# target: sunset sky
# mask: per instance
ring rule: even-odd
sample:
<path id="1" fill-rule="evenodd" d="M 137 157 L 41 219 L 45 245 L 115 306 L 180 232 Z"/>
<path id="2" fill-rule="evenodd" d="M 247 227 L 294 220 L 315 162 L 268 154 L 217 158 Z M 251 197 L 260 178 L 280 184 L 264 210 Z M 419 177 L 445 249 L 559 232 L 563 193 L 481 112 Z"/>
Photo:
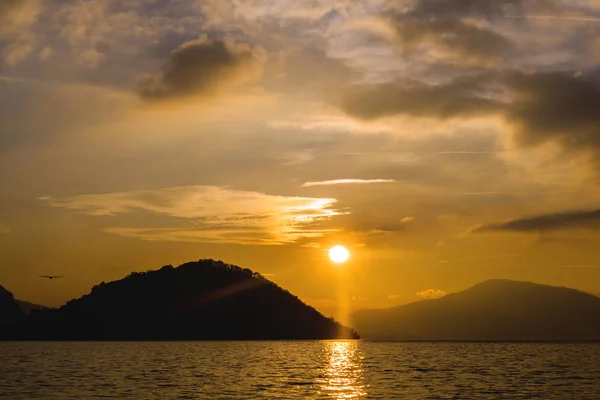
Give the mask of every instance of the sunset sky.
<path id="1" fill-rule="evenodd" d="M 0 0 L 0 283 L 21 299 L 56 306 L 88 292 L 94 284 L 122 278 L 129 273 L 204 258 L 218 259 L 257 271 L 328 315 L 335 314 L 339 281 L 345 280 L 351 309 L 387 307 L 464 289 L 485 279 L 504 278 L 567 286 L 600 293 L 600 0 L 230 0 Z M 326 253 L 334 245 L 346 245 L 352 256 L 343 266 L 332 263 Z M 40 280 L 39 274 L 65 275 L 62 280 Z"/>

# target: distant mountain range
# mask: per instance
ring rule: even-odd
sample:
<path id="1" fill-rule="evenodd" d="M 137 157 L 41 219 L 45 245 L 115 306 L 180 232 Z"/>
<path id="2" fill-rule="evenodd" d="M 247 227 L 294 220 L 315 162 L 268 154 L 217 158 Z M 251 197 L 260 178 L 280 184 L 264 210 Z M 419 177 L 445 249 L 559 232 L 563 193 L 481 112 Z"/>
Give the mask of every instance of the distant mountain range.
<path id="1" fill-rule="evenodd" d="M 479 284 L 462 292 L 451 294 L 439 299 L 421 301 L 387 309 L 357 311 L 351 317 L 351 325 L 360 332 L 363 338 L 370 339 L 415 340 L 600 340 L 600 298 L 574 289 L 542 285 L 533 283 L 504 280 L 491 280 Z"/>
<path id="2" fill-rule="evenodd" d="M 32 303 L 15 299 L 12 293 L 10 292 L 2 286 L 0 286 L 0 326 L 12 325 L 14 323 L 22 320 L 34 310 L 40 310 L 49 309 L 47 307 Z"/>
<path id="3" fill-rule="evenodd" d="M 70 301 L 58 309 L 34 309 L 27 317 L 9 293 L 4 295 L 3 307 L 10 311 L 5 320 L 13 324 L 0 335 L 5 339 L 34 340 L 237 340 L 358 338 L 357 333 L 324 316 L 288 292 L 251 270 L 211 260 L 202 260 L 184 264 L 176 268 L 167 265 L 159 270 L 142 273 L 133 273 L 121 280 L 95 286 L 88 295 Z"/>
<path id="4" fill-rule="evenodd" d="M 29 315 L 32 311 L 37 310 L 42 310 L 49 309 L 49 307 L 21 300 L 15 299 L 16 302 L 22 311 L 27 315 Z"/>
<path id="5" fill-rule="evenodd" d="M 39 340 L 238 340 L 358 338 L 357 332 L 326 317 L 285 290 L 250 270 L 212 260 L 201 260 L 176 267 L 166 266 L 156 271 L 133 273 L 124 279 L 95 286 L 88 295 L 71 301 L 56 310 L 14 299 L 12 294 L 0 285 L 0 339 Z M 506 280 L 489 280 L 464 291 L 433 300 L 426 300 L 382 310 L 365 310 L 352 313 L 351 324 L 365 339 L 394 340 L 505 340 L 534 341 L 561 340 L 565 341 L 600 340 L 600 298 L 574 289 Z"/>

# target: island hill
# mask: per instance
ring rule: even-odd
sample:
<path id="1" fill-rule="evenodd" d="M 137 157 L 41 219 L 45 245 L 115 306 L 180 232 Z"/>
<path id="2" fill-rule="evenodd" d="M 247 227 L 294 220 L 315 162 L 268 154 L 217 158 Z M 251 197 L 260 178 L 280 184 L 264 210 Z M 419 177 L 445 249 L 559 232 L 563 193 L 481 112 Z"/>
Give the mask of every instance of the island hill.
<path id="1" fill-rule="evenodd" d="M 600 298 L 590 294 L 568 288 L 505 280 L 490 280 L 474 286 L 464 291 L 433 300 L 425 300 L 387 309 L 358 311 L 351 315 L 351 326 L 359 330 L 363 338 L 385 340 L 422 340 L 499 341 L 583 341 L 600 340 Z"/>
<path id="2" fill-rule="evenodd" d="M 202 260 L 184 264 L 178 267 L 166 266 L 159 270 L 142 273 L 133 273 L 124 279 L 95 286 L 88 295 L 68 302 L 58 309 L 32 310 L 28 316 L 22 313 L 10 293 L 1 291 L 0 310 L 7 310 L 0 334 L 0 338 L 14 340 L 255 340 L 359 338 L 357 333 L 324 316 L 287 291 L 257 273 L 218 261 Z"/>

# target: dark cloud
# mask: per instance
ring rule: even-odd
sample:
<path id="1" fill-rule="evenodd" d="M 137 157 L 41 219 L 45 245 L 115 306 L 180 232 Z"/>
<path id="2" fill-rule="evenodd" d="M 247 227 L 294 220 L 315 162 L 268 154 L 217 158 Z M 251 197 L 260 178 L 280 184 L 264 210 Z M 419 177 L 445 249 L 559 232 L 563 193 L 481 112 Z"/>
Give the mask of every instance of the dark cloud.
<path id="1" fill-rule="evenodd" d="M 520 147 L 537 146 L 550 141 L 557 142 L 566 150 L 589 151 L 600 152 L 600 113 L 598 108 L 600 104 L 600 86 L 597 81 L 585 79 L 581 77 L 559 73 L 536 73 L 532 74 L 514 73 L 508 78 L 508 85 L 514 93 L 515 97 L 507 114 L 507 119 L 514 125 L 514 141 Z"/>
<path id="2" fill-rule="evenodd" d="M 596 229 L 600 229 L 600 210 L 586 211 L 562 213 L 551 214 L 528 218 L 517 219 L 499 224 L 484 225 L 473 230 L 476 233 L 499 231 L 530 232 L 536 232 L 562 230 L 577 228 Z"/>
<path id="3" fill-rule="evenodd" d="M 575 73 L 547 72 L 526 73 L 512 72 L 487 74 L 479 78 L 461 79 L 446 85 L 423 85 L 403 86 L 393 83 L 357 89 L 349 92 L 341 106 L 344 111 L 359 118 L 368 120 L 393 115 L 407 115 L 413 117 L 426 117 L 442 119 L 490 114 L 502 115 L 508 123 L 513 144 L 518 148 L 533 148 L 549 143 L 556 143 L 566 152 L 588 153 L 600 157 L 600 113 L 598 109 L 600 102 L 600 83 L 594 79 L 588 79 Z"/>
<path id="4" fill-rule="evenodd" d="M 404 50 L 423 43 L 431 43 L 453 56 L 455 61 L 470 64 L 476 61 L 488 64 L 492 63 L 496 64 L 500 63 L 515 50 L 515 45 L 506 37 L 494 30 L 496 19 L 514 18 L 525 15 L 526 11 L 536 12 L 541 9 L 545 12 L 552 8 L 555 0 L 420 0 L 415 2 L 412 9 L 405 8 L 405 3 L 388 11 L 386 15 L 391 16 L 393 23 L 396 28 L 399 40 Z M 514 23 L 524 23 L 519 19 L 510 19 Z"/>
<path id="5" fill-rule="evenodd" d="M 428 117 L 444 119 L 456 117 L 465 117 L 493 113 L 500 109 L 502 105 L 489 97 L 486 77 L 482 76 L 473 78 L 459 79 L 446 85 L 430 85 L 415 83 L 407 85 L 391 84 L 383 84 L 370 87 L 356 88 L 348 93 L 342 103 L 342 109 L 346 112 L 359 118 L 367 120 L 393 115 L 407 115 L 415 117 Z"/>
<path id="6" fill-rule="evenodd" d="M 251 75 L 259 70 L 259 56 L 248 45 L 231 43 L 215 40 L 201 39 L 199 40 L 185 43 L 172 52 L 171 57 L 160 76 L 147 77 L 142 80 L 139 92 L 142 97 L 149 100 L 156 100 L 189 96 L 213 94 L 225 85 L 240 78 Z"/>
<path id="7" fill-rule="evenodd" d="M 519 55 L 518 46 L 510 36 L 502 33 L 509 24 L 514 26 L 526 24 L 526 15 L 531 14 L 549 13 L 557 8 L 558 0 L 420 0 L 412 2 L 398 1 L 386 10 L 383 15 L 391 20 L 396 30 L 401 49 L 405 51 L 424 44 L 436 47 L 436 52 L 446 57 L 452 64 L 485 66 L 486 67 L 502 65 L 508 62 L 515 56 Z"/>
<path id="8" fill-rule="evenodd" d="M 483 63 L 500 64 L 513 50 L 513 45 L 511 41 L 496 32 L 471 22 L 467 22 L 459 19 L 395 19 L 394 24 L 401 47 L 405 52 L 423 43 L 430 43 L 454 58 L 454 61 L 462 64 Z"/>
<path id="9" fill-rule="evenodd" d="M 136 0 L 132 1 L 114 0 L 108 0 L 105 6 L 108 13 L 113 14 L 122 14 L 135 13 L 146 18 L 175 19 L 181 19 L 193 15 L 195 18 L 199 16 L 203 17 L 198 3 L 187 0 L 171 0 L 167 1 L 155 0 Z"/>
<path id="10" fill-rule="evenodd" d="M 561 0 L 417 0 L 415 5 L 409 12 L 411 16 L 418 17 L 453 18 L 472 17 L 470 18 L 483 17 L 491 20 L 508 16 L 522 15 L 527 12 L 536 10 L 539 11 L 551 12 L 558 8 L 561 3 Z"/>
<path id="11" fill-rule="evenodd" d="M 550 0 L 421 0 L 416 3 L 415 7 L 410 13 L 415 16 L 438 17 L 453 17 L 476 16 L 484 16 L 490 18 L 509 14 L 513 15 L 522 13 L 524 7 L 530 5 L 537 6 L 550 4 Z"/>

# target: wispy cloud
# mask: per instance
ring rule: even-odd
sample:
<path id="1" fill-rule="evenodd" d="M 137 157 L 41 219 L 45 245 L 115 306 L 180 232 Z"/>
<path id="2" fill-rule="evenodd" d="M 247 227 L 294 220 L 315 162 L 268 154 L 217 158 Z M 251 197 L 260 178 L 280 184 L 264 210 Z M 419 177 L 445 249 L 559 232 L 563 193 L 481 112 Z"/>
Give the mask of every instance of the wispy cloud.
<path id="1" fill-rule="evenodd" d="M 438 261 L 438 263 L 442 263 L 444 264 L 458 262 L 462 262 L 470 260 L 470 261 L 475 260 L 486 260 L 502 258 L 518 257 L 522 255 L 521 253 L 506 253 L 504 254 L 495 254 L 484 256 L 464 257 L 457 259 L 446 260 L 442 260 Z"/>
<path id="2" fill-rule="evenodd" d="M 587 229 L 600 229 L 600 210 L 587 211 L 571 212 L 550 214 L 527 218 L 514 219 L 503 223 L 482 225 L 474 229 L 473 232 L 477 233 L 499 231 L 530 232 L 552 231 L 561 230 L 582 228 Z"/>
<path id="3" fill-rule="evenodd" d="M 327 186 L 337 185 L 360 184 L 371 184 L 392 183 L 396 183 L 399 181 L 392 179 L 371 179 L 367 180 L 363 179 L 339 179 L 337 180 L 319 181 L 311 182 L 307 182 L 302 185 L 302 187 Z"/>
<path id="4" fill-rule="evenodd" d="M 503 151 L 445 151 L 443 152 L 438 152 L 435 154 L 440 155 L 483 155 L 498 154 L 502 154 L 505 152 Z"/>
<path id="5" fill-rule="evenodd" d="M 325 115 L 317 113 L 316 115 L 303 115 L 294 119 L 284 120 L 274 120 L 267 123 L 267 126 L 272 129 L 282 130 L 283 129 L 294 129 L 311 132 L 336 132 L 345 133 L 349 132 L 378 134 L 376 133 L 390 133 L 394 132 L 394 127 L 388 124 L 383 123 L 375 124 L 366 124 L 359 121 L 345 116 L 333 115 Z"/>
<path id="6" fill-rule="evenodd" d="M 461 193 L 457 193 L 457 195 L 472 196 L 490 196 L 499 195 L 502 193 L 498 192 L 465 192 Z"/>
<path id="7" fill-rule="evenodd" d="M 429 289 L 416 293 L 417 296 L 422 298 L 425 299 L 437 299 L 443 297 L 447 295 L 447 292 L 437 289 Z"/>
<path id="8" fill-rule="evenodd" d="M 120 228 L 116 227 L 103 229 L 108 233 L 151 241 L 167 241 L 201 243 L 234 244 L 245 245 L 280 245 L 294 242 L 301 239 L 321 237 L 338 231 L 331 229 L 320 229 L 298 228 L 267 226 L 263 226 L 250 228 L 209 226 L 203 229 L 199 227 L 193 228 Z"/>
<path id="9" fill-rule="evenodd" d="M 505 16 L 502 18 L 513 19 L 529 19 L 533 20 L 537 19 L 542 20 L 557 20 L 572 21 L 587 22 L 600 23 L 600 18 L 586 17 L 574 17 L 564 16 L 542 15 L 528 15 L 526 16 Z"/>
<path id="10" fill-rule="evenodd" d="M 320 223 L 342 213 L 334 209 L 335 199 L 329 198 L 286 197 L 213 186 L 191 186 L 186 187 L 102 194 L 84 195 L 63 198 L 41 197 L 40 200 L 48 202 L 51 206 L 64 208 L 95 216 L 114 216 L 142 211 L 164 216 L 179 218 L 185 220 L 185 226 L 167 227 L 108 227 L 104 231 L 115 234 L 149 240 L 252 244 L 258 245 L 290 243 L 303 238 L 317 238 L 336 231 L 332 229 L 322 229 L 318 227 Z"/>
<path id="11" fill-rule="evenodd" d="M 302 245 L 301 246 L 301 247 L 308 248 L 312 249 L 319 250 L 321 249 L 321 245 L 319 243 L 313 242 L 308 242 L 310 243 L 306 243 Z"/>

